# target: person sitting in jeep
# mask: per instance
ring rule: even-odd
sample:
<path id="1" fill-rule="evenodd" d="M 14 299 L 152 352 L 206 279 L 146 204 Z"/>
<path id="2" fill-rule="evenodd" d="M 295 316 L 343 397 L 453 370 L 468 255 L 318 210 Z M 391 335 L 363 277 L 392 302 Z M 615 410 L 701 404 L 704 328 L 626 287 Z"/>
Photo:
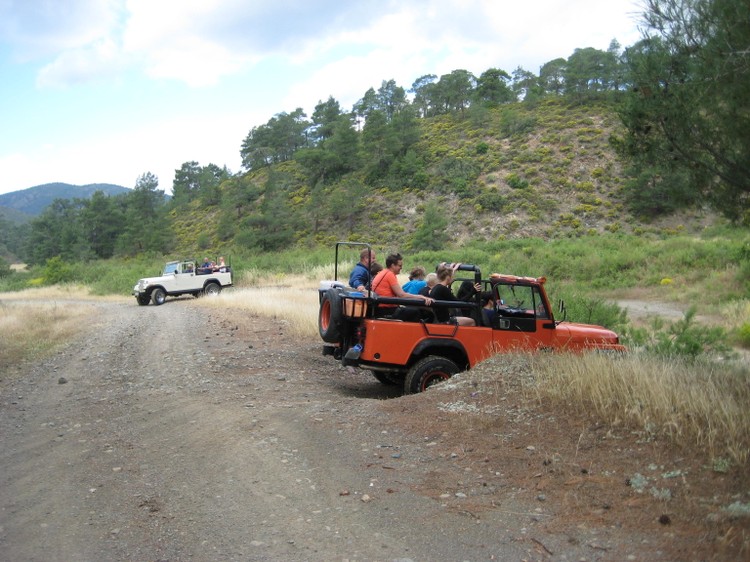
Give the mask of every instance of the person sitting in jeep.
<path id="1" fill-rule="evenodd" d="M 349 282 L 349 286 L 359 291 L 364 291 L 369 285 L 371 278 L 372 280 L 371 267 L 375 262 L 377 254 L 369 248 L 365 248 L 360 253 L 360 260 L 354 267 L 350 275 Z"/>
<path id="2" fill-rule="evenodd" d="M 453 278 L 454 273 L 460 264 L 454 264 L 452 265 L 442 265 L 438 268 L 437 275 L 437 283 L 430 292 L 430 295 L 433 299 L 443 301 L 461 301 L 452 292 L 450 288 Z M 450 309 L 439 307 L 435 309 L 436 321 L 443 323 L 455 323 L 462 326 L 476 326 L 475 320 L 469 317 L 463 316 L 450 316 Z M 475 292 L 481 291 L 481 285 L 478 283 L 472 287 Z M 464 300 L 467 300 L 472 297 L 474 293 L 472 293 Z"/>
<path id="3" fill-rule="evenodd" d="M 421 300 L 428 306 L 431 305 L 434 299 L 428 296 L 420 295 L 412 295 L 405 292 L 399 283 L 397 277 L 403 266 L 403 259 L 401 255 L 399 253 L 387 255 L 385 267 L 381 272 L 376 275 L 372 282 L 372 291 L 382 297 L 386 297 L 409 298 Z M 380 312 L 386 315 L 392 315 L 398 313 L 399 307 L 394 304 L 383 304 L 378 307 Z"/>

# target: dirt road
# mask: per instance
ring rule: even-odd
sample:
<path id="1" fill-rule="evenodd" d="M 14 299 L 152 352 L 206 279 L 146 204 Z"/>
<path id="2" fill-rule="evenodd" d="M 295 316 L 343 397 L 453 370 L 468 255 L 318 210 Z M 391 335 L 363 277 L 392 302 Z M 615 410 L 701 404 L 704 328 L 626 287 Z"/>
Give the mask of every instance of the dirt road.
<path id="1" fill-rule="evenodd" d="M 363 373 L 352 374 L 321 355 L 318 340 L 300 341 L 288 335 L 282 321 L 243 316 L 189 299 L 171 300 L 161 307 L 139 307 L 131 300 L 99 303 L 96 318 L 79 339 L 41 364 L 9 367 L 2 378 L 0 412 L 0 557 L 1 561 L 223 560 L 671 560 L 650 537 L 611 525 L 578 526 L 575 538 L 567 528 L 543 525 L 550 514 L 541 492 L 526 498 L 500 471 L 489 470 L 477 480 L 478 470 L 457 465 L 435 446 L 441 434 L 415 434 L 393 424 L 382 404 L 405 410 L 419 397 L 404 398 Z M 472 511 L 455 505 L 470 494 L 492 496 L 492 510 Z M 448 464 L 455 490 L 430 480 Z"/>

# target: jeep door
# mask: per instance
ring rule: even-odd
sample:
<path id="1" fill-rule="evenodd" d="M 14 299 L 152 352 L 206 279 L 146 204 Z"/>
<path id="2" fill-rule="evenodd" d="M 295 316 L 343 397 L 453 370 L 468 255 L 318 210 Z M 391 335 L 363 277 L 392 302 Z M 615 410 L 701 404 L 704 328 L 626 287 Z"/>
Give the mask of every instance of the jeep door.
<path id="1" fill-rule="evenodd" d="M 175 292 L 185 292 L 193 290 L 196 288 L 196 284 L 194 266 L 193 262 L 182 262 L 178 267 L 174 279 L 174 284 L 171 290 Z"/>
<path id="2" fill-rule="evenodd" d="M 495 309 L 497 316 L 493 325 L 493 342 L 498 352 L 518 350 L 533 350 L 549 348 L 554 346 L 554 340 L 555 326 L 544 299 L 538 286 L 519 284 L 497 284 L 494 288 L 496 299 L 496 305 Z"/>

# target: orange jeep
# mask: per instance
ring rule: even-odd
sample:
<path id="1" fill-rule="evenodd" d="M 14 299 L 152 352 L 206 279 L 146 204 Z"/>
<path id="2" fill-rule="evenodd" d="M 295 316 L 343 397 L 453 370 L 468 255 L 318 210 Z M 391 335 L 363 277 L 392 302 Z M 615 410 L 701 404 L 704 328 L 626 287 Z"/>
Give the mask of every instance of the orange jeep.
<path id="1" fill-rule="evenodd" d="M 570 351 L 594 350 L 624 352 L 626 347 L 621 345 L 617 334 L 603 327 L 565 321 L 564 303 L 560 303 L 563 320 L 555 320 L 544 286 L 545 279 L 494 274 L 488 279 L 483 279 L 478 266 L 462 264 L 458 270 L 474 273 L 472 283 L 479 283 L 494 296 L 495 306 L 491 321 L 484 314 L 477 294 L 474 301 L 459 304 L 454 301 L 435 301 L 429 308 L 421 300 L 402 298 L 384 298 L 371 293 L 367 295 L 356 291 L 335 280 L 322 282 L 319 291 L 320 305 L 318 323 L 320 336 L 325 341 L 323 353 L 341 361 L 343 365 L 370 370 L 379 381 L 385 384 L 403 384 L 405 393 L 421 392 L 433 384 L 447 379 L 457 373 L 471 368 L 494 354 L 521 350 Z M 437 323 L 430 317 L 436 307 L 457 308 L 461 309 L 460 314 L 474 318 L 476 326 L 460 326 L 454 323 Z M 420 308 L 419 321 L 404 321 L 382 315 L 378 308 L 384 304 Z M 336 278 L 338 273 L 338 249 L 340 245 L 363 245 L 358 243 L 340 242 L 336 246 Z"/>

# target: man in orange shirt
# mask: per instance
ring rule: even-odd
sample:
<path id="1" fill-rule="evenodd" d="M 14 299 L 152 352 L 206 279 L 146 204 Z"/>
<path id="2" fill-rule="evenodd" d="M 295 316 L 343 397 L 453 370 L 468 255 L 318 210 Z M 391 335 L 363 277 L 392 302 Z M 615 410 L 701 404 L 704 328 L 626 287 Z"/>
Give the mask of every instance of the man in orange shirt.
<path id="1" fill-rule="evenodd" d="M 403 257 L 399 254 L 392 254 L 387 256 L 386 261 L 386 267 L 376 275 L 372 282 L 372 291 L 381 297 L 421 299 L 427 307 L 432 304 L 433 299 L 427 296 L 409 294 L 404 291 L 398 281 L 397 276 L 400 272 L 403 266 Z M 397 305 L 393 304 L 383 304 L 378 307 L 387 313 L 396 310 Z"/>

